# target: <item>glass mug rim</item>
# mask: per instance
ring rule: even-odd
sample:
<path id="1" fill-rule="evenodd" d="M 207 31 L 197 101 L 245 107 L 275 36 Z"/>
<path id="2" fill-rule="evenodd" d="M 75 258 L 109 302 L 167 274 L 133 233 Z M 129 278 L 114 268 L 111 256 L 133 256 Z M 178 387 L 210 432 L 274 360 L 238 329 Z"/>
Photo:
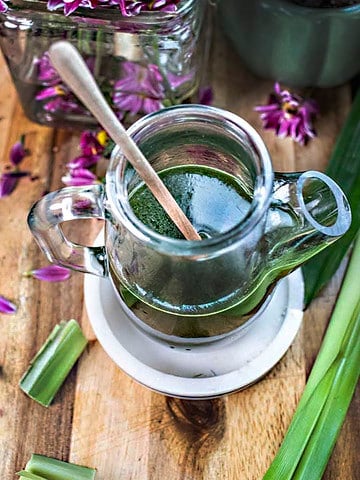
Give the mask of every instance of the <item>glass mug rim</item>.
<path id="1" fill-rule="evenodd" d="M 254 188 L 254 195 L 248 212 L 241 221 L 229 230 L 214 237 L 204 239 L 200 241 L 170 238 L 160 234 L 151 229 L 138 219 L 132 210 L 129 202 L 126 188 L 123 182 L 118 182 L 119 168 L 124 172 L 127 161 L 121 152 L 121 148 L 116 144 L 111 154 L 110 163 L 106 175 L 106 203 L 113 217 L 136 237 L 144 242 L 149 243 L 159 250 L 188 255 L 200 253 L 204 254 L 231 245 L 247 236 L 265 214 L 271 199 L 274 175 L 270 155 L 260 135 L 247 121 L 235 114 L 216 107 L 193 104 L 183 104 L 162 109 L 156 112 L 146 115 L 133 124 L 128 130 L 129 135 L 133 138 L 145 128 L 158 122 L 160 128 L 167 128 L 162 124 L 165 118 L 169 121 L 181 118 L 182 123 L 186 123 L 186 117 L 190 120 L 211 119 L 224 122 L 224 126 L 229 122 L 239 133 L 239 144 L 240 142 L 240 135 L 245 133 L 252 149 L 257 153 L 260 166 L 260 172 L 258 172 Z"/>

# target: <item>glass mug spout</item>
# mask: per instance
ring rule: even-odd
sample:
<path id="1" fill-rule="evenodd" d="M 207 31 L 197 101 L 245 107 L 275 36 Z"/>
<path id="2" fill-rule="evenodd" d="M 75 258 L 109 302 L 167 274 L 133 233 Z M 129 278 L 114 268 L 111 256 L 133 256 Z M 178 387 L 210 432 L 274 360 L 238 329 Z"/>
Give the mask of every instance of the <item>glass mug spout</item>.
<path id="1" fill-rule="evenodd" d="M 350 208 L 344 195 L 336 183 L 320 172 L 274 174 L 269 154 L 260 136 L 246 121 L 231 113 L 212 107 L 197 105 L 183 105 L 162 110 L 141 119 L 128 130 L 203 239 L 199 241 L 185 241 L 118 148 L 114 149 L 107 173 L 105 186 L 68 187 L 46 195 L 33 206 L 29 214 L 28 223 L 35 238 L 50 261 L 77 270 L 102 276 L 109 276 L 117 293 L 133 311 L 138 320 L 156 332 L 183 337 L 217 336 L 243 325 L 263 303 L 277 280 L 326 247 L 346 232 L 351 222 Z M 60 226 L 63 221 L 92 217 L 105 218 L 105 245 L 97 247 L 87 247 L 74 244 L 65 237 Z"/>

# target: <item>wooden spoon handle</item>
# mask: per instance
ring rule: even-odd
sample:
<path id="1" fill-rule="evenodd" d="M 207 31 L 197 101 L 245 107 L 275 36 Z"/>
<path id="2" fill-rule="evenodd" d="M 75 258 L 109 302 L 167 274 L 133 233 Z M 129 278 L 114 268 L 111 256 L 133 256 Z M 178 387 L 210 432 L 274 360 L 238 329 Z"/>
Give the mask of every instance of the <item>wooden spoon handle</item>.
<path id="1" fill-rule="evenodd" d="M 49 50 L 51 62 L 63 80 L 95 117 L 115 143 L 121 147 L 123 153 L 169 216 L 187 240 L 201 240 L 201 238 L 157 174 L 123 126 L 104 98 L 95 80 L 81 56 L 73 45 L 65 41 L 60 41 L 53 44 Z"/>

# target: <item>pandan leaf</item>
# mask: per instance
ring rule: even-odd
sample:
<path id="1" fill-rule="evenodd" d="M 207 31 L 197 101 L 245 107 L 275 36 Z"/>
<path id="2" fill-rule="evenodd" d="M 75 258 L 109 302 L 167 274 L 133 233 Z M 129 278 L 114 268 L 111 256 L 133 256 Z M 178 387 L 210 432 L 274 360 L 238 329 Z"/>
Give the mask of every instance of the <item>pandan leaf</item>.
<path id="1" fill-rule="evenodd" d="M 360 372 L 360 288 L 358 288 L 360 267 L 360 235 L 356 242 L 339 296 L 320 350 L 300 401 L 283 442 L 274 460 L 265 475 L 263 480 L 320 480 L 325 469 L 356 387 Z"/>
<path id="2" fill-rule="evenodd" d="M 26 471 L 27 470 L 25 470 L 17 472 L 17 476 L 18 475 L 22 478 L 29 480 L 47 480 L 46 478 L 42 477 Z"/>
<path id="3" fill-rule="evenodd" d="M 360 229 L 360 89 L 355 99 L 348 117 L 336 143 L 335 147 L 326 170 L 326 173 L 337 182 L 344 192 L 347 197 L 351 207 L 352 215 L 352 225 L 346 234 L 340 239 L 308 262 L 303 267 L 303 271 L 305 283 L 305 304 L 308 305 L 321 289 L 331 278 L 338 268 L 341 262 L 348 252 L 351 245 Z"/>
<path id="4" fill-rule="evenodd" d="M 46 480 L 94 480 L 96 473 L 95 469 L 82 466 L 62 461 L 41 455 L 33 454 L 32 455 L 26 466 L 25 471 L 29 473 L 35 475 L 35 477 L 24 477 L 32 480 L 36 480 L 44 478 Z"/>

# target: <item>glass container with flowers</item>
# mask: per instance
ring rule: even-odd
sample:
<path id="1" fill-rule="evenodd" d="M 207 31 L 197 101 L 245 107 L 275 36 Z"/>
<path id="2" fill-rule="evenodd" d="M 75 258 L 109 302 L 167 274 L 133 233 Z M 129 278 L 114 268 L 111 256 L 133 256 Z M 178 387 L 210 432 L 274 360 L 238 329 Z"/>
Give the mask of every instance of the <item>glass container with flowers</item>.
<path id="1" fill-rule="evenodd" d="M 157 110 L 165 106 L 177 104 L 191 97 L 198 89 L 206 56 L 206 43 L 207 33 L 205 17 L 207 0 L 158 0 L 154 1 L 120 0 L 7 0 L 0 0 L 0 44 L 26 115 L 33 121 L 50 126 L 88 128 L 96 125 L 96 121 L 61 80 L 51 63 L 48 54 L 49 45 L 58 40 L 66 39 L 76 46 L 84 58 L 113 109 L 125 124 L 131 123 L 140 116 Z"/>

